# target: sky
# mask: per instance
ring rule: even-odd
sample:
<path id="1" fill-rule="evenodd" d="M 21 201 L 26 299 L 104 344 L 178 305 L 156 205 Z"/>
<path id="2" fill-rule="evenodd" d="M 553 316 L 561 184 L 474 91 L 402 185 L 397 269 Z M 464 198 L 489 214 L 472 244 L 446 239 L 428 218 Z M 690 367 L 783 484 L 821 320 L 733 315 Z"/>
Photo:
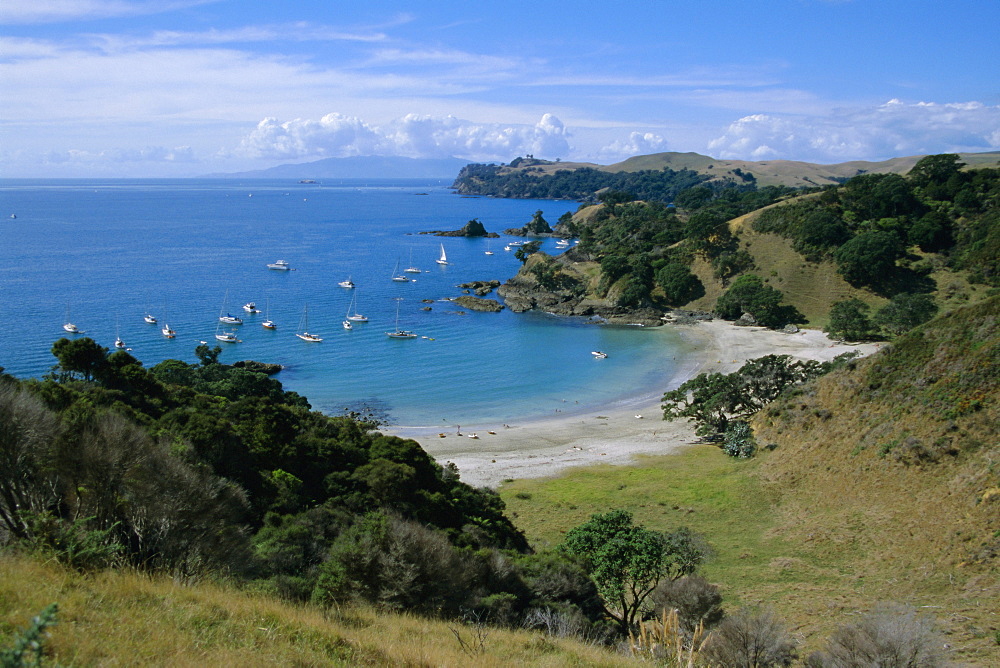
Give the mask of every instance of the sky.
<path id="1" fill-rule="evenodd" d="M 793 159 L 825 164 L 931 153 L 1000 151 L 1000 0 L 636 0 L 624 3 L 577 1 L 429 2 L 302 0 L 3 0 L 0 4 L 0 177 L 184 177 L 359 155 L 460 158 L 472 162 L 507 162 L 519 156 L 610 164 L 634 155 L 690 150 L 722 159 Z"/>

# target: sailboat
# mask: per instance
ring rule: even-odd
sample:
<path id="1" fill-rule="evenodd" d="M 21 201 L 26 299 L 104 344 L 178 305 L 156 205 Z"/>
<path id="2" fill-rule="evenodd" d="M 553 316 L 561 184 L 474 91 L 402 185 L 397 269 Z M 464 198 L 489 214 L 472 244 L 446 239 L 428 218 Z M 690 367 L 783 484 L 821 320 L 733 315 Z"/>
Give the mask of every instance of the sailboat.
<path id="1" fill-rule="evenodd" d="M 66 313 L 66 321 L 63 327 L 64 331 L 74 334 L 82 333 L 76 325 L 71 322 L 69 313 L 69 309 L 67 306 Z"/>
<path id="2" fill-rule="evenodd" d="M 483 253 L 486 255 L 493 255 L 494 253 L 491 249 L 491 240 L 487 238 L 487 250 Z"/>
<path id="3" fill-rule="evenodd" d="M 406 273 L 421 273 L 421 270 L 413 265 L 412 258 L 412 248 L 410 251 L 410 266 L 403 271 Z"/>
<path id="4" fill-rule="evenodd" d="M 396 329 L 391 332 L 386 332 L 386 335 L 391 338 L 402 339 L 412 339 L 418 337 L 414 332 L 407 330 L 401 330 L 399 327 L 399 319 L 400 299 L 397 298 Z"/>
<path id="5" fill-rule="evenodd" d="M 234 343 L 239 341 L 237 337 L 235 332 L 220 331 L 221 323 L 217 327 L 215 338 L 220 341 L 225 342 Z"/>
<path id="6" fill-rule="evenodd" d="M 276 325 L 269 317 L 269 299 L 266 304 L 266 308 L 265 319 L 262 323 L 262 327 L 273 330 L 276 329 Z"/>
<path id="7" fill-rule="evenodd" d="M 394 268 L 391 280 L 398 282 L 408 282 L 412 279 L 402 274 L 398 273 L 398 268 L 399 264 L 398 259 Z"/>
<path id="8" fill-rule="evenodd" d="M 116 315 L 116 339 L 114 345 L 115 347 L 123 350 L 126 346 L 125 342 L 120 338 L 119 321 Z"/>
<path id="9" fill-rule="evenodd" d="M 440 251 L 441 249 L 440 258 L 436 262 L 441 265 L 446 265 L 450 264 L 447 259 L 446 253 L 442 243 L 440 247 Z"/>
<path id="10" fill-rule="evenodd" d="M 349 276 L 347 279 L 338 283 L 339 286 L 345 288 L 354 288 L 355 285 Z"/>
<path id="11" fill-rule="evenodd" d="M 226 303 L 228 300 L 228 290 L 227 290 L 224 298 L 224 302 L 220 311 L 219 322 L 227 324 L 239 325 L 243 325 L 243 320 L 226 312 Z"/>
<path id="12" fill-rule="evenodd" d="M 301 339 L 308 342 L 319 342 L 323 340 L 322 338 L 314 334 L 308 333 L 308 307 L 304 306 L 303 315 L 300 323 L 299 332 L 296 333 L 296 336 Z"/>
<path id="13" fill-rule="evenodd" d="M 175 330 L 171 329 L 168 324 L 164 323 L 163 327 L 160 332 L 167 338 L 171 339 L 175 338 L 176 334 Z"/>
<path id="14" fill-rule="evenodd" d="M 368 318 L 361 314 L 357 313 L 356 308 L 356 293 L 352 296 L 352 300 L 347 311 L 346 320 L 356 322 L 368 322 Z"/>

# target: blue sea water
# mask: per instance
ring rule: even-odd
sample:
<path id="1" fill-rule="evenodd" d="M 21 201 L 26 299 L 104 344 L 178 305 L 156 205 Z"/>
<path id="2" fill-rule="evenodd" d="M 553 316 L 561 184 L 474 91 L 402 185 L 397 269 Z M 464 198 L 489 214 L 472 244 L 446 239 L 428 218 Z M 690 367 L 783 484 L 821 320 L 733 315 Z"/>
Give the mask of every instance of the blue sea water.
<path id="1" fill-rule="evenodd" d="M 223 344 L 222 362 L 252 359 L 285 365 L 277 379 L 308 398 L 313 407 L 332 414 L 367 405 L 383 412 L 393 424 L 403 426 L 511 422 L 566 411 L 598 408 L 664 389 L 657 384 L 670 374 L 680 342 L 668 333 L 629 327 L 598 327 L 583 320 L 536 313 L 465 313 L 445 299 L 461 295 L 456 284 L 473 280 L 506 279 L 516 274 L 520 262 L 502 248 L 509 239 L 441 238 L 419 232 L 457 229 L 476 217 L 492 232 L 524 225 L 539 208 L 550 223 L 577 205 L 569 202 L 463 198 L 438 181 L 380 181 L 371 179 L 301 184 L 292 181 L 176 180 L 0 180 L 0 365 L 17 377 L 39 377 L 52 367 L 51 346 L 68 320 L 109 349 L 118 335 L 147 367 L 169 358 L 195 362 L 194 349 L 201 340 L 212 345 L 222 309 L 244 318 L 236 344 Z M 177 331 L 176 339 L 166 339 L 142 318 L 148 311 Z M 352 298 L 370 322 L 341 327 Z M 306 311 L 309 330 L 325 338 L 321 343 L 307 343 L 294 336 Z M 412 264 L 423 270 L 410 283 L 392 282 L 391 274 Z M 397 307 L 400 328 L 414 330 L 420 338 L 395 341 L 384 334 L 396 327 Z M 266 263 L 287 259 L 294 271 L 268 271 Z M 267 314 L 247 315 L 240 307 L 251 300 Z M 275 332 L 260 327 L 267 315 L 279 325 Z M 435 263 L 443 243 L 451 265 Z M 593 360 L 591 350 L 608 351 L 609 359 Z M 358 286 L 353 291 L 337 285 L 348 277 Z M 547 240 L 543 249 L 556 254 L 555 240 Z"/>

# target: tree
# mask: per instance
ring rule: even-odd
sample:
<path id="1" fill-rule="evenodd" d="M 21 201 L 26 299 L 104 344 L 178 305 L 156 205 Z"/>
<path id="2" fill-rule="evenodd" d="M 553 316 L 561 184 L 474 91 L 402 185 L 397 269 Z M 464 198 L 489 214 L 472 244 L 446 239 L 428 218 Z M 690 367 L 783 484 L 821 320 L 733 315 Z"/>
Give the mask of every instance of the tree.
<path id="1" fill-rule="evenodd" d="M 209 348 L 207 344 L 201 343 L 195 349 L 195 353 L 199 360 L 202 366 L 207 366 L 218 363 L 218 358 L 222 351 L 220 346 Z"/>
<path id="2" fill-rule="evenodd" d="M 931 319 L 936 313 L 938 309 L 931 296 L 921 293 L 913 294 L 901 293 L 894 296 L 889 303 L 875 313 L 874 322 L 892 335 L 899 335 Z"/>
<path id="3" fill-rule="evenodd" d="M 800 323 L 805 321 L 804 316 L 792 306 L 780 304 L 784 295 L 778 290 L 765 284 L 761 278 L 753 274 L 746 274 L 736 279 L 728 290 L 717 299 L 715 311 L 723 319 L 734 320 L 740 318 L 745 313 L 751 314 L 759 325 L 775 329 L 780 328 L 789 323 Z"/>
<path id="4" fill-rule="evenodd" d="M 862 341 L 869 340 L 876 335 L 876 329 L 868 316 L 869 306 L 857 298 L 852 298 L 836 302 L 831 307 L 829 325 L 823 330 L 834 337 L 850 341 Z"/>
<path id="5" fill-rule="evenodd" d="M 954 175 L 958 173 L 964 165 L 960 160 L 960 156 L 956 154 L 938 154 L 925 156 L 918 161 L 907 175 L 914 185 L 922 188 L 932 184 L 943 185 Z"/>
<path id="6" fill-rule="evenodd" d="M 842 245 L 834 254 L 834 258 L 837 263 L 837 271 L 850 283 L 855 286 L 878 286 L 896 271 L 896 260 L 903 255 L 903 250 L 898 235 L 887 231 L 872 231 L 859 234 Z"/>
<path id="7" fill-rule="evenodd" d="M 675 390 L 667 392 L 662 397 L 664 419 L 670 421 L 681 418 L 693 418 L 698 424 L 696 432 L 699 436 L 716 437 L 726 431 L 732 421 L 748 419 L 792 385 L 799 384 L 828 371 L 832 365 L 809 361 L 793 361 L 789 355 L 769 355 L 748 361 L 736 372 L 729 374 L 716 373 L 702 374 L 684 383 Z"/>
<path id="8" fill-rule="evenodd" d="M 656 282 L 663 289 L 667 304 L 671 306 L 681 306 L 705 295 L 705 289 L 698 277 L 691 273 L 687 267 L 678 263 L 670 263 L 659 269 L 656 273 Z"/>
<path id="9" fill-rule="evenodd" d="M 635 628 L 643 613 L 650 606 L 649 596 L 663 579 L 674 580 L 694 572 L 705 556 L 690 531 L 681 529 L 671 534 L 665 534 L 634 525 L 631 513 L 621 509 L 603 514 L 594 514 L 589 521 L 569 531 L 561 548 L 565 552 L 580 557 L 595 583 L 607 614 L 617 622 L 622 633 L 626 634 Z"/>
<path id="10" fill-rule="evenodd" d="M 541 241 L 532 241 L 524 244 L 515 251 L 514 256 L 523 264 L 526 262 L 529 256 L 539 251 L 541 245 Z"/>
<path id="11" fill-rule="evenodd" d="M 101 346 L 89 337 L 71 340 L 66 338 L 61 338 L 52 345 L 52 353 L 57 359 L 60 370 L 70 376 L 80 374 L 86 381 L 100 378 L 107 365 L 108 349 Z"/>

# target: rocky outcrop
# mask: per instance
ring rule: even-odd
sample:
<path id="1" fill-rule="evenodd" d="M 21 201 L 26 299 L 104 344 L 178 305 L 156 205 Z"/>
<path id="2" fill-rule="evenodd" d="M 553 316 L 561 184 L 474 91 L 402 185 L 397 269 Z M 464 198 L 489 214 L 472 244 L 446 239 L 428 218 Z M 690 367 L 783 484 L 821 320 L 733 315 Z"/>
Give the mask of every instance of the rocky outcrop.
<path id="1" fill-rule="evenodd" d="M 533 216 L 532 220 L 524 226 L 520 228 L 509 228 L 504 230 L 504 234 L 514 236 L 537 236 L 548 237 L 555 236 L 552 229 L 542 215 L 542 211 L 538 210 Z"/>
<path id="2" fill-rule="evenodd" d="M 475 311 L 486 312 L 499 312 L 505 307 L 495 300 L 485 299 L 471 296 L 461 296 L 454 299 L 454 303 L 467 309 Z"/>
<path id="3" fill-rule="evenodd" d="M 459 284 L 458 287 L 469 290 L 477 295 L 481 297 L 488 294 L 501 285 L 500 281 L 496 280 L 492 280 L 488 281 L 473 281 L 466 283 Z"/>
<path id="4" fill-rule="evenodd" d="M 240 368 L 261 373 L 268 375 L 273 375 L 279 372 L 283 369 L 283 365 L 271 363 L 266 363 L 250 360 L 245 361 L 237 361 L 232 364 L 233 367 Z"/>
<path id="5" fill-rule="evenodd" d="M 517 313 L 537 308 L 556 315 L 577 316 L 590 316 L 598 323 L 626 325 L 657 326 L 663 324 L 661 311 L 653 309 L 628 309 L 619 306 L 612 301 L 586 295 L 587 276 L 566 254 L 555 259 L 543 254 L 537 254 L 530 257 L 518 274 L 500 286 L 497 292 L 509 309 Z M 538 265 L 557 267 L 555 274 L 561 277 L 555 288 L 546 288 L 540 284 L 537 276 L 547 272 L 537 272 Z"/>
<path id="6" fill-rule="evenodd" d="M 448 231 L 433 231 L 421 232 L 421 234 L 430 234 L 445 237 L 477 237 L 498 238 L 500 234 L 487 232 L 481 222 L 477 219 L 472 219 L 464 227 L 458 230 Z"/>

